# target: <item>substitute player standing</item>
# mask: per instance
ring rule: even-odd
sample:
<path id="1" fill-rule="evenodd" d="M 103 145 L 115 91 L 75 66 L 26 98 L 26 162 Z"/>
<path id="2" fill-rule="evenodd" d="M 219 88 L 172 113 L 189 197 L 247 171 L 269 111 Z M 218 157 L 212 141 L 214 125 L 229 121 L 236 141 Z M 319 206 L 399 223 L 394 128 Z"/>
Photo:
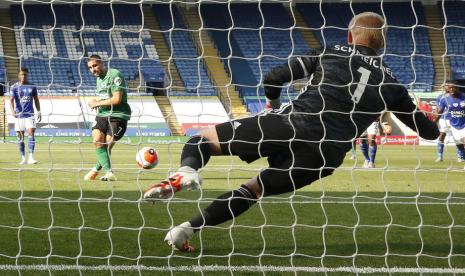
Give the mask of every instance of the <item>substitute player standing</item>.
<path id="1" fill-rule="evenodd" d="M 36 125 L 34 109 L 34 104 L 37 111 L 37 122 L 41 122 L 41 112 L 40 103 L 36 87 L 28 81 L 28 76 L 29 72 L 27 68 L 21 68 L 18 74 L 18 80 L 10 89 L 12 96 L 10 100 L 10 107 L 13 113 L 15 120 L 15 130 L 17 134 L 21 158 L 20 165 L 26 164 L 35 164 L 39 161 L 35 160 L 33 156 L 35 148 L 35 133 Z M 26 131 L 28 135 L 28 147 L 29 155 L 26 161 L 25 150 L 24 135 Z"/>
<path id="2" fill-rule="evenodd" d="M 167 179 L 149 188 L 144 194 L 145 199 L 170 198 L 177 190 L 198 188 L 202 182 L 197 171 L 207 163 L 211 155 L 237 155 L 243 160 L 250 163 L 262 157 L 267 157 L 269 166 L 239 188 L 221 195 L 200 213 L 188 221 L 171 229 L 164 238 L 167 243 L 182 251 L 193 251 L 188 242 L 194 233 L 206 226 L 215 226 L 240 215 L 247 210 L 260 198 L 295 191 L 323 177 L 329 176 L 342 163 L 346 153 L 351 149 L 351 142 L 360 136 L 363 131 L 385 111 L 392 111 L 401 121 L 427 139 L 436 139 L 438 132 L 436 124 L 425 117 L 416 107 L 405 88 L 397 82 L 390 69 L 382 61 L 376 52 L 384 46 L 384 18 L 375 13 L 367 12 L 355 16 L 349 24 L 348 41 L 350 45 L 337 45 L 314 51 L 308 55 L 291 59 L 267 74 L 264 82 L 265 94 L 270 105 L 277 109 L 248 118 L 233 120 L 202 131 L 200 136 L 192 137 L 184 147 L 181 156 L 181 168 Z M 280 95 L 283 84 L 303 78 L 308 78 L 307 87 L 296 99 L 280 108 Z"/>
<path id="3" fill-rule="evenodd" d="M 131 114 L 131 110 L 127 100 L 127 93 L 126 82 L 121 72 L 116 69 L 107 69 L 99 55 L 91 55 L 88 60 L 88 68 L 93 75 L 97 77 L 96 90 L 99 100 L 93 99 L 87 103 L 90 108 L 99 110 L 92 128 L 92 136 L 97 158 L 97 164 L 85 175 L 84 180 L 95 180 L 102 167 L 107 172 L 99 179 L 105 181 L 116 181 L 117 179 L 112 170 L 110 157 L 112 149 L 116 141 L 120 140 L 123 136 L 127 127 L 127 122 L 130 118 Z"/>

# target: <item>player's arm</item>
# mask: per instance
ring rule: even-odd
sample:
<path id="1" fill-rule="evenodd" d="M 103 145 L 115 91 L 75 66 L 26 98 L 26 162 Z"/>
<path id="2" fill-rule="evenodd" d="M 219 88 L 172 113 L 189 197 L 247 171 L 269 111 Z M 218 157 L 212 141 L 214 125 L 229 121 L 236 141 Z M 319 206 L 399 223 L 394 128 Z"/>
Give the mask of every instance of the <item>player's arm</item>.
<path id="1" fill-rule="evenodd" d="M 11 95 L 12 94 L 9 101 L 10 105 L 10 109 L 12 113 L 13 117 L 15 117 L 16 119 L 17 114 L 16 116 L 15 106 L 14 108 L 14 103 L 15 93 L 13 89 L 12 91 Z"/>
<path id="2" fill-rule="evenodd" d="M 384 112 L 380 117 L 380 123 L 382 130 L 383 134 L 388 135 L 392 134 L 392 127 L 389 121 L 389 117 L 390 117 L 388 113 Z"/>
<path id="3" fill-rule="evenodd" d="M 119 90 L 117 90 L 113 92 L 111 97 L 107 99 L 102 100 L 98 100 L 94 99 L 88 103 L 91 108 L 97 108 L 101 106 L 113 106 L 118 105 L 121 103 L 122 99 L 122 92 Z"/>
<path id="4" fill-rule="evenodd" d="M 265 76 L 264 83 L 264 88 L 265 94 L 267 101 L 267 105 L 269 104 L 271 108 L 280 108 L 280 95 L 282 88 L 283 84 L 296 80 L 308 77 L 314 72 L 319 59 L 318 58 L 318 53 L 314 51 L 309 56 L 295 57 L 290 59 L 288 63 L 283 64 L 274 68 Z"/>
<path id="5" fill-rule="evenodd" d="M 35 107 L 37 111 L 37 121 L 40 122 L 41 120 L 41 108 L 39 98 L 37 92 L 37 90 L 34 86 L 33 98 Z"/>
<path id="6" fill-rule="evenodd" d="M 437 115 L 434 121 L 436 123 L 438 122 L 440 118 L 443 114 L 445 110 L 446 106 L 445 99 L 443 96 L 443 99 L 442 97 L 438 103 L 438 106 Z"/>
<path id="7" fill-rule="evenodd" d="M 402 88 L 399 92 L 399 97 L 394 106 L 388 108 L 395 114 L 395 116 L 411 129 L 416 131 L 422 138 L 430 140 L 434 140 L 439 136 L 439 132 L 437 124 L 428 119 L 425 114 L 423 114 L 411 100 L 406 89 Z"/>
<path id="8" fill-rule="evenodd" d="M 89 101 L 89 105 L 92 109 L 97 108 L 101 106 L 113 106 L 120 105 L 122 101 L 124 91 L 125 87 L 124 88 L 125 82 L 123 76 L 119 73 L 114 77 L 113 82 L 110 88 L 111 95 L 112 96 L 107 99 L 101 100 L 95 100 L 95 99 L 90 102 Z"/>

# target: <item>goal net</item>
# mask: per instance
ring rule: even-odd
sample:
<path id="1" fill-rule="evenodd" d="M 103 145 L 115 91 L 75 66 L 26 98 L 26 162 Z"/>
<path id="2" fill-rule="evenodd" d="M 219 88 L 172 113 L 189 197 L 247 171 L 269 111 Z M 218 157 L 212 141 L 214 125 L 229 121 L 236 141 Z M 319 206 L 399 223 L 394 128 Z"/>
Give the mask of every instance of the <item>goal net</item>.
<path id="1" fill-rule="evenodd" d="M 349 155 L 334 174 L 293 193 L 261 199 L 248 212 L 229 222 L 200 230 L 190 242 L 197 250 L 181 254 L 162 241 L 169 229 L 189 219 L 226 191 L 235 189 L 268 166 L 265 159 L 246 165 L 234 156 L 213 157 L 201 173 L 205 182 L 200 190 L 177 193 L 172 199 L 148 203 L 143 200 L 143 192 L 151 185 L 164 179 L 178 168 L 182 147 L 190 136 L 202 129 L 234 118 L 254 115 L 264 110 L 265 100 L 262 85 L 265 74 L 275 66 L 287 62 L 290 57 L 304 55 L 311 49 L 345 43 L 348 23 L 353 15 L 365 11 L 374 11 L 385 17 L 388 27 L 383 59 L 411 93 L 413 101 L 434 102 L 447 78 L 465 78 L 463 48 L 465 37 L 464 20 L 465 4 L 460 1 L 216 1 L 80 1 L 64 0 L 60 1 L 1 1 L 0 6 L 0 68 L 6 69 L 0 76 L 7 96 L 2 99 L 5 143 L 0 144 L 0 273 L 58 273 L 65 270 L 76 273 L 173 274 L 239 274 L 362 273 L 385 274 L 404 273 L 465 274 L 465 196 L 463 163 L 458 162 L 454 147 L 445 147 L 443 162 L 436 163 L 436 142 L 422 140 L 392 116 L 393 134 L 378 134 L 376 168 L 364 168 L 365 159 L 358 146 L 352 161 Z M 97 162 L 90 132 L 96 114 L 86 103 L 95 98 L 96 80 L 87 68 L 87 56 L 99 54 L 108 67 L 120 70 L 127 81 L 128 100 L 133 112 L 124 138 L 117 142 L 111 154 L 111 162 L 117 181 L 84 181 L 83 177 Z M 35 157 L 40 163 L 32 165 L 18 165 L 20 159 L 8 89 L 15 82 L 20 66 L 29 68 L 29 80 L 38 88 L 43 120 L 37 125 Z M 140 170 L 135 163 L 136 152 L 146 146 L 157 148 L 160 161 L 156 169 Z M 308 80 L 296 80 L 283 87 L 281 99 L 285 102 L 294 99 Z"/>

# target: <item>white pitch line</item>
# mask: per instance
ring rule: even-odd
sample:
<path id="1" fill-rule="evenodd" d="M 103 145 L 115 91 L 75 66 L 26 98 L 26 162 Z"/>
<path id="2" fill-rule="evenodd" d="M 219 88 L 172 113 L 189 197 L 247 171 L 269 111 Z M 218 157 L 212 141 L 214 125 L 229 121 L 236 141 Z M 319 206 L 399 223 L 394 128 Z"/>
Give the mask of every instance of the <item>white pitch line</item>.
<path id="1" fill-rule="evenodd" d="M 113 266 L 103 265 L 99 266 L 65 265 L 0 265 L 0 271 L 72 271 L 76 270 L 83 271 L 161 271 L 165 272 L 169 271 L 178 272 L 254 272 L 299 272 L 320 273 L 337 272 L 370 274 L 387 273 L 438 274 L 465 274 L 465 268 L 434 268 L 402 267 L 394 267 L 390 268 L 382 267 L 328 267 L 276 266 L 224 266 L 216 265 L 194 266 L 145 266 L 141 265 L 125 266 Z"/>

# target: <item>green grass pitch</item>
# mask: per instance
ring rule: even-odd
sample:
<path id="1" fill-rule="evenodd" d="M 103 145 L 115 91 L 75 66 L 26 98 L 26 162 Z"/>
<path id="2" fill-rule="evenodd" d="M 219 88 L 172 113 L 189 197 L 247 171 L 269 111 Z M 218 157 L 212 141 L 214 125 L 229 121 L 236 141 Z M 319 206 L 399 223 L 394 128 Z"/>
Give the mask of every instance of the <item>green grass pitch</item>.
<path id="1" fill-rule="evenodd" d="M 178 165 L 182 143 L 150 143 L 145 140 L 139 146 L 153 145 L 159 150 L 160 162 L 157 168 L 150 170 L 139 170 L 135 164 L 136 142 L 116 144 L 112 157 L 118 181 L 110 183 L 98 181 L 85 182 L 81 179 L 95 161 L 93 146 L 88 142 L 77 143 L 75 138 L 65 139 L 39 139 L 35 156 L 40 164 L 19 166 L 19 154 L 12 137 L 0 146 L 0 265 L 70 265 L 95 266 L 102 265 L 187 266 L 194 265 L 314 267 L 378 267 L 465 268 L 465 173 L 462 162 L 457 164 L 453 147 L 446 147 L 446 162 L 434 163 L 436 147 L 402 146 L 386 146 L 378 148 L 377 169 L 362 169 L 362 155 L 358 151 L 358 161 L 347 160 L 334 174 L 292 194 L 264 199 L 234 221 L 205 229 L 190 242 L 196 247 L 196 252 L 184 254 L 174 251 L 162 241 L 169 228 L 188 219 L 224 191 L 234 189 L 259 172 L 266 164 L 264 160 L 248 165 L 235 157 L 213 157 L 202 173 L 204 182 L 202 191 L 188 191 L 177 193 L 175 199 L 152 204 L 141 201 L 142 193 L 150 184 L 161 180 Z M 205 273 L 209 275 L 229 274 L 229 271 Z M 66 271 L 66 275 L 78 275 L 79 271 Z M 17 275 L 18 271 L 13 270 L 0 273 Z M 138 271 L 120 273 L 139 275 Z M 95 274 L 108 275 L 108 271 L 102 271 Z M 172 274 L 185 275 L 186 271 Z"/>

